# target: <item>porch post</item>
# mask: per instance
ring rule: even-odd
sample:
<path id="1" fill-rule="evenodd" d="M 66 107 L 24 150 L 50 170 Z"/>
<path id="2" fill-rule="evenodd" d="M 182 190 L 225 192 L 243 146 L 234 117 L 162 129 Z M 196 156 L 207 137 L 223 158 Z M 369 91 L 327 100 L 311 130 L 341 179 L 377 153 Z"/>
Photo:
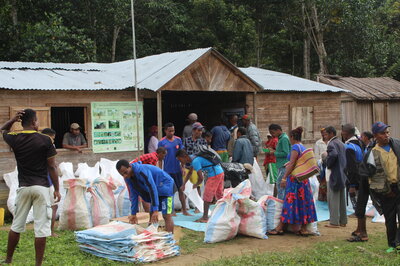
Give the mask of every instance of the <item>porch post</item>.
<path id="1" fill-rule="evenodd" d="M 253 95 L 253 120 L 255 125 L 258 126 L 257 119 L 257 100 L 256 102 L 257 96 L 257 92 L 254 92 Z"/>
<path id="2" fill-rule="evenodd" d="M 161 95 L 162 91 L 160 90 L 158 90 L 157 93 L 157 117 L 158 135 L 158 139 L 161 139 L 162 137 L 162 93 Z"/>

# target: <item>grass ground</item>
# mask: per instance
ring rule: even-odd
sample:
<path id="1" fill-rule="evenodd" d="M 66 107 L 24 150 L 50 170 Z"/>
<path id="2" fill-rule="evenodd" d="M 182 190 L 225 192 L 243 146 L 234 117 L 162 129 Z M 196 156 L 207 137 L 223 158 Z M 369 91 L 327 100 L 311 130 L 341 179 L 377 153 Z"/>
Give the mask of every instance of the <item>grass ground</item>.
<path id="1" fill-rule="evenodd" d="M 194 254 L 199 253 L 212 261 L 203 260 L 203 265 L 289 265 L 389 265 L 400 265 L 400 255 L 386 253 L 387 246 L 385 234 L 381 231 L 370 235 L 370 241 L 363 243 L 348 243 L 342 239 L 338 240 L 323 242 L 321 238 L 300 238 L 290 235 L 284 238 L 276 237 L 269 240 L 261 240 L 245 237 L 239 237 L 226 242 L 214 244 L 204 244 L 203 239 L 203 233 L 182 229 L 183 236 L 179 243 L 181 250 L 182 256 L 158 262 L 167 265 L 192 265 L 202 263 Z M 48 238 L 45 257 L 44 265 L 128 265 L 124 263 L 110 261 L 80 251 L 76 242 L 73 232 L 67 231 L 58 231 L 59 238 Z M 28 229 L 26 233 L 21 234 L 21 240 L 14 257 L 14 265 L 34 265 L 34 248 L 33 244 L 34 234 L 32 229 Z M 221 259 L 212 257 L 210 252 L 220 249 L 227 251 L 233 249 L 239 249 L 234 253 L 237 257 Z M 266 245 L 276 246 L 277 241 L 286 241 L 290 249 L 284 249 L 280 248 L 265 252 L 257 250 L 257 246 Z M 0 258 L 4 258 L 6 251 L 8 230 L 0 230 Z M 240 249 L 243 245 L 254 249 L 258 253 L 242 254 Z M 187 258 L 182 262 L 178 263 L 183 257 Z"/>
<path id="2" fill-rule="evenodd" d="M 321 242 L 313 245 L 305 249 L 301 248 L 290 252 L 285 251 L 281 252 L 270 252 L 259 254 L 253 254 L 245 255 L 228 259 L 222 259 L 202 264 L 203 265 L 217 266 L 228 265 L 232 266 L 239 265 L 244 265 L 248 266 L 253 265 L 400 265 L 400 255 L 394 253 L 386 254 L 387 244 L 385 234 L 374 235 L 374 242 L 355 243 L 351 243 L 341 240 L 342 241 Z"/>

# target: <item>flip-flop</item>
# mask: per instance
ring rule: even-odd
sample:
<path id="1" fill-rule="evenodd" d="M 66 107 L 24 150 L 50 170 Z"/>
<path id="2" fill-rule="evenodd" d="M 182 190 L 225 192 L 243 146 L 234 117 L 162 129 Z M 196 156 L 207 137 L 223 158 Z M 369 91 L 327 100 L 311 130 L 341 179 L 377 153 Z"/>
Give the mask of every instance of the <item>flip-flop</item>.
<path id="1" fill-rule="evenodd" d="M 274 229 L 267 232 L 268 235 L 284 235 L 284 233 L 281 229 L 281 231 L 276 231 L 278 230 Z"/>
<path id="2" fill-rule="evenodd" d="M 351 234 L 351 236 L 357 236 L 361 233 L 356 232 L 358 231 L 353 231 Z"/>
<path id="3" fill-rule="evenodd" d="M 358 235 L 356 236 L 354 236 L 346 240 L 349 242 L 365 242 L 369 240 L 367 236 L 366 239 L 364 236 L 364 238 Z"/>

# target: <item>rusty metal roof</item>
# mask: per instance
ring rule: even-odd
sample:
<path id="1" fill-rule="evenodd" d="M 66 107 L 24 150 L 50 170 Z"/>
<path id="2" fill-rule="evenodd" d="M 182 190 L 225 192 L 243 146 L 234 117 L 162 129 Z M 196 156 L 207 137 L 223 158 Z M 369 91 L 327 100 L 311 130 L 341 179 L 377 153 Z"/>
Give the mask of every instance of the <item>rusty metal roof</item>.
<path id="1" fill-rule="evenodd" d="M 388 77 L 366 78 L 343 77 L 337 76 L 323 75 L 325 76 L 319 76 L 319 81 L 323 83 L 341 88 L 349 91 L 349 94 L 353 97 L 359 100 L 396 100 L 400 99 L 400 82 Z"/>

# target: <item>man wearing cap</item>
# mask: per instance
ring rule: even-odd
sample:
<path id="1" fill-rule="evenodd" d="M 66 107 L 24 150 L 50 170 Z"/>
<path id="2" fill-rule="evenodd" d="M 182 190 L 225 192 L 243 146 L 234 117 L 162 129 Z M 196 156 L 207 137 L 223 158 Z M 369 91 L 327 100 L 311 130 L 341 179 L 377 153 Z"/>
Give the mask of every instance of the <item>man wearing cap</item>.
<path id="1" fill-rule="evenodd" d="M 400 215 L 400 192 L 399 188 L 400 184 L 400 173 L 399 169 L 400 151 L 400 140 L 398 139 L 391 138 L 388 128 L 389 126 L 382 122 L 375 122 L 372 127 L 372 132 L 376 141 L 376 145 L 372 148 L 373 162 L 374 168 L 369 178 L 369 183 L 370 189 L 374 196 L 374 200 L 378 201 L 382 209 L 385 219 L 387 239 L 389 248 L 386 252 L 400 251 L 400 229 L 396 220 Z"/>
<path id="2" fill-rule="evenodd" d="M 250 115 L 246 115 L 242 116 L 242 121 L 243 125 L 247 130 L 247 136 L 249 139 L 252 145 L 253 149 L 253 154 L 256 158 L 260 150 L 261 144 L 261 140 L 258 129 L 257 128 L 254 123 L 251 122 L 251 118 Z"/>
<path id="3" fill-rule="evenodd" d="M 62 144 L 64 148 L 68 149 L 75 150 L 81 153 L 82 152 L 81 148 L 87 148 L 88 146 L 85 138 L 82 133 L 81 133 L 79 124 L 75 123 L 72 123 L 70 127 L 70 132 L 66 132 L 64 135 Z"/>
<path id="4" fill-rule="evenodd" d="M 190 137 L 192 134 L 192 126 L 196 121 L 197 123 L 198 118 L 197 114 L 193 113 L 190 113 L 187 118 L 187 120 L 189 123 L 189 124 L 185 126 L 182 135 L 182 139 L 184 139 Z"/>
<path id="5" fill-rule="evenodd" d="M 207 142 L 203 137 L 202 139 L 202 134 L 204 126 L 199 122 L 196 122 L 192 124 L 192 131 L 191 136 L 183 139 L 183 145 L 188 155 L 196 154 L 199 150 L 199 146 L 203 145 L 208 146 Z"/>

